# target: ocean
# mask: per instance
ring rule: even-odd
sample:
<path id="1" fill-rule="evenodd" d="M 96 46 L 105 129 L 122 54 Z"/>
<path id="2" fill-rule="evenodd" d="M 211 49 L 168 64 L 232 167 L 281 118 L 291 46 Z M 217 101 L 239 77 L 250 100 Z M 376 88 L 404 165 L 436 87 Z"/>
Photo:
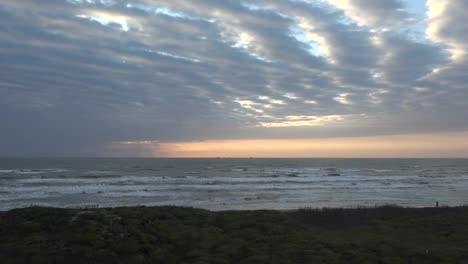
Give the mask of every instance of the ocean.
<path id="1" fill-rule="evenodd" d="M 34 206 L 73 207 L 101 207 L 169 205 L 195 207 L 213 210 L 284 209 L 337 207 L 379 206 L 389 204 L 416 207 L 434 206 L 437 201 L 440 206 L 455 206 L 468 204 L 468 159 L 233 159 L 223 158 L 201 159 L 178 159 L 166 158 L 156 159 L 98 158 L 61 158 L 59 159 L 0 159 L 0 210 Z"/>

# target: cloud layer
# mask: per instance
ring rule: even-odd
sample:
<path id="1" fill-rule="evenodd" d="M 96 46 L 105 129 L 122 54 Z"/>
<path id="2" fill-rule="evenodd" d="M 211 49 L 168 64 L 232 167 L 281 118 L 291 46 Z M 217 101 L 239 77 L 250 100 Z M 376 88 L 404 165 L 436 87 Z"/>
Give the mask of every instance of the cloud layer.
<path id="1" fill-rule="evenodd" d="M 467 2 L 462 0 L 427 0 L 425 15 L 414 14 L 403 1 L 338 0 L 304 1 L 296 0 L 248 1 L 186 0 L 168 1 L 134 0 L 25 0 L 21 1 L 7 0 L 0 3 L 0 119 L 3 125 L 0 134 L 0 155 L 110 155 L 117 142 L 171 142 L 199 140 L 343 137 L 460 131 L 468 130 L 468 123 L 462 119 L 468 112 L 468 44 Z"/>

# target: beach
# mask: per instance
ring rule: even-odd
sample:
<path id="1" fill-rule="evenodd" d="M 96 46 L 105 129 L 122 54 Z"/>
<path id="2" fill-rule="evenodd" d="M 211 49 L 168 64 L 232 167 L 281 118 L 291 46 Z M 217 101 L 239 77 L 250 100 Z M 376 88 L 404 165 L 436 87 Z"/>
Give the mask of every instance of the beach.
<path id="1" fill-rule="evenodd" d="M 465 263 L 468 258 L 468 226 L 468 207 L 416 208 L 405 208 L 386 206 L 377 208 L 333 209 L 264 210 L 242 211 L 210 211 L 202 209 L 175 207 L 138 207 L 66 209 L 39 207 L 33 207 L 0 212 L 0 258 L 3 263 L 183 263 L 415 263 Z"/>

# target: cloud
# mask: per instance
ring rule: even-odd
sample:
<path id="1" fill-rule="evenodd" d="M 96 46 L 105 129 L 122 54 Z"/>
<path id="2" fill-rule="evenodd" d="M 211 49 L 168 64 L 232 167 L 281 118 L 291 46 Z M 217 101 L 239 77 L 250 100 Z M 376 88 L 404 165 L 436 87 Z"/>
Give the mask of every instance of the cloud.
<path id="1" fill-rule="evenodd" d="M 429 40 L 443 48 L 448 58 L 448 62 L 437 66 L 428 74 L 423 79 L 425 85 L 432 88 L 434 92 L 439 95 L 437 102 L 432 103 L 437 106 L 445 105 L 443 111 L 448 112 L 453 111 L 455 115 L 465 114 L 468 109 L 468 98 L 466 92 L 466 84 L 468 80 L 466 73 L 468 69 L 468 35 L 467 16 L 466 11 L 468 7 L 468 2 L 460 0 L 453 1 L 431 0 L 426 2 L 427 10 L 427 23 L 426 36 Z"/>
<path id="2" fill-rule="evenodd" d="M 111 155 L 115 152 L 125 152 L 126 148 L 116 147 L 113 142 L 169 142 L 218 139 L 337 137 L 465 130 L 468 126 L 452 116 L 467 112 L 466 73 L 468 66 L 464 53 L 466 49 L 466 4 L 462 1 L 429 1 L 425 35 L 412 34 L 410 28 L 423 26 L 407 11 L 405 2 L 352 0 L 346 1 L 241 1 L 189 0 L 171 1 L 69 0 L 19 1 L 7 0 L 0 3 L 0 95 L 0 118 L 6 121 L 0 133 L 0 155 Z M 154 154 L 152 149 L 141 146 L 140 151 Z"/>
<path id="3" fill-rule="evenodd" d="M 467 43 L 468 37 L 468 26 L 466 23 L 466 11 L 468 7 L 468 3 L 466 1 L 458 0 L 453 1 L 443 0 L 429 0 L 427 3 L 428 26 L 426 32 L 428 38 L 435 42 L 443 43 L 448 49 L 452 56 L 453 61 L 454 60 L 462 59 L 466 55 L 468 47 Z"/>
<path id="4" fill-rule="evenodd" d="M 387 35 L 374 36 L 374 40 L 379 48 L 382 54 L 376 72 L 382 80 L 390 85 L 406 85 L 414 87 L 418 80 L 424 77 L 448 62 L 447 55 L 442 48 L 435 45 L 429 45 L 425 43 L 415 42 L 398 35 L 387 34 Z"/>
<path id="5" fill-rule="evenodd" d="M 407 10 L 405 10 L 405 6 L 403 2 L 399 0 L 386 0 L 382 1 L 366 0 L 326 0 L 331 4 L 344 11 L 349 18 L 357 23 L 357 24 L 369 27 L 373 30 L 380 31 L 387 31 L 396 26 L 409 22 L 412 20 L 411 16 Z"/>

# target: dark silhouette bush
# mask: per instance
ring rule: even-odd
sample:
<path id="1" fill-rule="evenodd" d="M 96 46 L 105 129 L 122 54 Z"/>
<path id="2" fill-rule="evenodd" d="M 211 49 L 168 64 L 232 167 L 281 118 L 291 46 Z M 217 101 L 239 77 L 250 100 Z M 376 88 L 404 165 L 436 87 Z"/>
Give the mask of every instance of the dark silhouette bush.
<path id="1" fill-rule="evenodd" d="M 26 208 L 0 213 L 0 259 L 2 264 L 7 263 L 180 263 L 270 263 L 464 263 L 468 258 L 468 208 L 404 208 L 386 206 L 379 208 L 334 209 L 301 209 L 293 211 L 236 211 L 214 212 L 200 209 L 171 207 L 144 207 L 88 209 Z"/>

